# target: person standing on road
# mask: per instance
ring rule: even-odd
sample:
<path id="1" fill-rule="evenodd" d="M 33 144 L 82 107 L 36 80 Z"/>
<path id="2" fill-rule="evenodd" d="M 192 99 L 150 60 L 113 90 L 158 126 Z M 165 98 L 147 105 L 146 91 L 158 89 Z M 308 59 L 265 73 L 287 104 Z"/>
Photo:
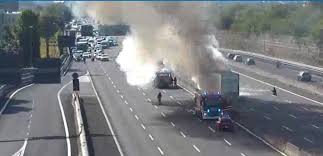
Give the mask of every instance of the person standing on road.
<path id="1" fill-rule="evenodd" d="M 177 85 L 177 80 L 176 75 L 173 80 L 174 80 L 174 87 L 178 86 Z"/>
<path id="2" fill-rule="evenodd" d="M 162 95 L 160 91 L 157 96 L 159 106 L 161 103 L 161 101 Z"/>

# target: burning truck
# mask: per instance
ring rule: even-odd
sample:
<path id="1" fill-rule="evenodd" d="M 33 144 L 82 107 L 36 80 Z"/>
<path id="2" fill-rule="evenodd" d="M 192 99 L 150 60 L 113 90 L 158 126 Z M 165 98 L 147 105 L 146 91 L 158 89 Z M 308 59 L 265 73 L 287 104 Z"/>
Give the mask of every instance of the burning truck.
<path id="1" fill-rule="evenodd" d="M 195 109 L 195 113 L 202 119 L 218 119 L 223 111 L 227 111 L 231 109 L 231 105 L 234 99 L 239 96 L 239 75 L 230 71 L 220 72 L 211 74 L 207 76 L 204 80 L 200 78 L 199 80 L 204 82 L 206 86 L 200 86 L 204 84 L 200 82 L 198 87 L 201 89 L 196 89 L 194 99 L 195 105 L 196 103 Z M 205 82 L 210 81 L 207 83 Z"/>

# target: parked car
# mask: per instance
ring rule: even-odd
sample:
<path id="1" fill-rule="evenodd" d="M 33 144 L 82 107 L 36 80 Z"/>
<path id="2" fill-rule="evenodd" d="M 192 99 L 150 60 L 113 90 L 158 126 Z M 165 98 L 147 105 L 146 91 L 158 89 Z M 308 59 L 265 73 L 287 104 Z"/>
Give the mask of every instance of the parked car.
<path id="1" fill-rule="evenodd" d="M 228 59 L 232 60 L 235 56 L 235 54 L 229 53 L 228 52 L 227 57 Z"/>
<path id="2" fill-rule="evenodd" d="M 245 62 L 246 65 L 255 65 L 255 63 L 254 59 L 250 58 L 247 58 Z"/>
<path id="3" fill-rule="evenodd" d="M 308 71 L 300 71 L 297 76 L 297 80 L 302 81 L 307 81 L 305 82 L 311 81 L 312 76 L 311 75 Z"/>
<path id="4" fill-rule="evenodd" d="M 242 61 L 242 56 L 240 55 L 235 55 L 233 59 L 234 61 L 238 62 L 242 62 L 243 60 Z"/>

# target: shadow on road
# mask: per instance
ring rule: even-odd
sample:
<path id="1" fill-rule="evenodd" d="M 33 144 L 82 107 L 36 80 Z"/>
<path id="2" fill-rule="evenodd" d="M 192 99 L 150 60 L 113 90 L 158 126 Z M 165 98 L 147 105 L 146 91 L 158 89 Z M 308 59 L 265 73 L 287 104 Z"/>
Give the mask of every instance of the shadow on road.
<path id="1" fill-rule="evenodd" d="M 21 112 L 26 112 L 31 111 L 31 108 L 27 107 L 27 103 L 29 107 L 30 106 L 32 105 L 28 104 L 28 103 L 32 102 L 27 100 L 11 99 L 9 105 L 8 103 L 7 107 L 3 113 L 4 114 L 15 114 Z M 7 98 L 3 98 L 3 104 L 9 99 Z M 3 107 L 2 105 L 1 108 Z"/>

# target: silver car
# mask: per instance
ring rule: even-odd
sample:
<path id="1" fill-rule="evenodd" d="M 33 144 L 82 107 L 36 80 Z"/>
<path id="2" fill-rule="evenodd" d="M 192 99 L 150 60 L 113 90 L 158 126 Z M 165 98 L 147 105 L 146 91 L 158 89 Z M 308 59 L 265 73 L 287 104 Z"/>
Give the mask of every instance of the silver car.
<path id="1" fill-rule="evenodd" d="M 242 56 L 240 55 L 235 55 L 233 59 L 235 62 L 242 62 Z"/>
<path id="2" fill-rule="evenodd" d="M 302 81 L 307 81 L 305 82 L 311 81 L 312 76 L 311 75 L 309 72 L 305 71 L 300 71 L 297 76 L 297 80 Z"/>

